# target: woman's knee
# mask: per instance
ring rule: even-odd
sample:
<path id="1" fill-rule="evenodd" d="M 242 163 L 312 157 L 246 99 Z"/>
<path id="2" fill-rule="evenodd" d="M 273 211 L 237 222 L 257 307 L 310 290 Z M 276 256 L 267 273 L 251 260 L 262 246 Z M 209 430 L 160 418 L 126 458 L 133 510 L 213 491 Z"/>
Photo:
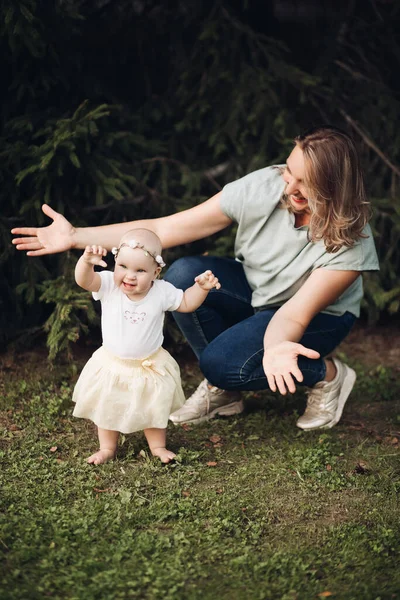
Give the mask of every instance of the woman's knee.
<path id="1" fill-rule="evenodd" d="M 255 389 L 253 385 L 260 386 L 256 388 L 263 389 L 268 387 L 262 365 L 263 349 L 263 338 L 265 326 L 261 327 L 260 323 L 261 319 L 259 315 L 255 316 L 245 320 L 230 328 L 210 342 L 202 352 L 200 356 L 200 369 L 210 383 L 222 389 L 230 390 L 239 389 Z"/>
<path id="2" fill-rule="evenodd" d="M 236 389 L 241 383 L 241 375 L 239 366 L 226 348 L 222 347 L 217 339 L 210 343 L 206 347 L 202 352 L 199 359 L 201 371 L 209 382 L 213 385 L 221 389 Z"/>
<path id="3" fill-rule="evenodd" d="M 170 266 L 165 274 L 164 279 L 180 289 L 186 289 L 192 285 L 193 285 L 195 277 L 205 270 L 203 257 L 199 256 L 191 256 L 187 257 L 183 257 L 178 259 Z"/>

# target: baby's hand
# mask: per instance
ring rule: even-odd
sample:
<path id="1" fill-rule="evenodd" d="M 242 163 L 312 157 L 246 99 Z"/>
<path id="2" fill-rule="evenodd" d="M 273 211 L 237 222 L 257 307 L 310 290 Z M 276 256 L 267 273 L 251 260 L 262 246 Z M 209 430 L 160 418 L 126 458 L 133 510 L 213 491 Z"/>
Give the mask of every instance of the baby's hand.
<path id="1" fill-rule="evenodd" d="M 195 278 L 195 282 L 204 290 L 210 290 L 213 288 L 220 289 L 221 285 L 217 277 L 209 270 L 208 270 L 203 273 L 199 275 Z"/>
<path id="2" fill-rule="evenodd" d="M 107 267 L 107 263 L 102 258 L 107 255 L 107 250 L 101 246 L 91 245 L 93 246 L 86 246 L 85 250 L 81 258 L 87 263 L 92 265 L 96 265 L 104 267 Z"/>

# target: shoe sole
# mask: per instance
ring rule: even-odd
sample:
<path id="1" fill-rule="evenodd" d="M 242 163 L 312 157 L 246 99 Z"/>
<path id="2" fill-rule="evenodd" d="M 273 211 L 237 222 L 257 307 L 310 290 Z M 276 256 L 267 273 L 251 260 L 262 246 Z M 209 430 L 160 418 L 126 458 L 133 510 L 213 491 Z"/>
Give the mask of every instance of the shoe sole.
<path id="1" fill-rule="evenodd" d="M 170 420 L 175 424 L 173 425 L 192 424 L 196 424 L 207 421 L 217 416 L 231 416 L 242 413 L 244 410 L 244 406 L 243 399 L 217 408 L 202 417 L 195 419 L 184 421 L 175 422 L 170 416 Z"/>
<path id="2" fill-rule="evenodd" d="M 354 386 L 357 377 L 355 371 L 346 365 L 343 365 L 343 368 L 347 371 L 344 379 L 341 391 L 338 402 L 338 406 L 334 418 L 329 423 L 315 427 L 303 427 L 300 425 L 296 425 L 300 428 L 306 431 L 321 429 L 325 429 L 334 427 L 340 420 L 347 400 Z"/>

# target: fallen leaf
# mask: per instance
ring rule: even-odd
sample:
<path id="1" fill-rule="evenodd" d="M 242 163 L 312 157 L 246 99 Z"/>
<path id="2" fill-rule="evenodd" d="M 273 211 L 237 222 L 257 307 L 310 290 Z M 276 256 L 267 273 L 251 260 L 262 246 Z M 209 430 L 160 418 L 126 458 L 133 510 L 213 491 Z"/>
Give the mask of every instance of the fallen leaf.
<path id="1" fill-rule="evenodd" d="M 50 452 L 54 452 L 57 451 L 58 447 L 56 446 L 54 446 L 50 448 Z"/>
<path id="2" fill-rule="evenodd" d="M 184 430 L 186 431 L 190 431 L 192 427 L 188 424 L 184 423 L 181 425 Z"/>
<path id="3" fill-rule="evenodd" d="M 348 425 L 348 429 L 353 430 L 361 430 L 365 428 L 365 427 L 364 423 L 360 422 L 357 422 L 350 425 Z"/>
<path id="4" fill-rule="evenodd" d="M 329 464 L 327 464 L 326 467 L 327 470 L 330 471 L 332 470 L 332 466 Z"/>
<path id="5" fill-rule="evenodd" d="M 220 442 L 222 438 L 221 437 L 220 435 L 214 434 L 208 439 L 214 444 Z"/>
<path id="6" fill-rule="evenodd" d="M 92 489 L 96 492 L 98 492 L 102 493 L 111 491 L 111 488 L 100 489 L 95 487 Z"/>
<path id="7" fill-rule="evenodd" d="M 332 592 L 328 591 L 324 591 L 324 592 L 318 594 L 318 596 L 323 598 L 332 596 Z"/>
<path id="8" fill-rule="evenodd" d="M 190 492 L 188 491 L 182 491 L 182 496 L 187 497 L 191 496 L 190 495 Z"/>
<path id="9" fill-rule="evenodd" d="M 223 493 L 223 489 L 217 489 L 216 492 L 218 494 L 222 494 Z"/>
<path id="10" fill-rule="evenodd" d="M 397 437 L 392 437 L 391 442 L 392 445 L 396 445 L 399 444 L 399 441 Z"/>
<path id="11" fill-rule="evenodd" d="M 221 443 L 215 443 L 214 446 L 214 448 L 218 448 L 223 447 L 223 444 Z"/>
<path id="12" fill-rule="evenodd" d="M 212 461 L 210 461 L 206 463 L 208 465 L 206 466 L 213 467 L 217 466 L 218 463 L 213 461 Z"/>

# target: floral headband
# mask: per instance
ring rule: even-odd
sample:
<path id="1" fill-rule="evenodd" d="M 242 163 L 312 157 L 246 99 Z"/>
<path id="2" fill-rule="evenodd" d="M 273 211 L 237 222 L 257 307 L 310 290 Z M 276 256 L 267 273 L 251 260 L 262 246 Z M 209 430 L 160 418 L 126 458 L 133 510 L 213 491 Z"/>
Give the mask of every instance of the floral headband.
<path id="1" fill-rule="evenodd" d="M 119 252 L 122 247 L 129 247 L 132 249 L 138 248 L 143 250 L 146 256 L 150 255 L 161 268 L 167 266 L 163 260 L 161 255 L 156 255 L 151 252 L 145 248 L 143 244 L 133 239 L 126 242 L 124 242 L 118 247 L 113 247 L 111 251 L 114 256 L 116 261 Z"/>

